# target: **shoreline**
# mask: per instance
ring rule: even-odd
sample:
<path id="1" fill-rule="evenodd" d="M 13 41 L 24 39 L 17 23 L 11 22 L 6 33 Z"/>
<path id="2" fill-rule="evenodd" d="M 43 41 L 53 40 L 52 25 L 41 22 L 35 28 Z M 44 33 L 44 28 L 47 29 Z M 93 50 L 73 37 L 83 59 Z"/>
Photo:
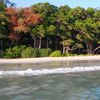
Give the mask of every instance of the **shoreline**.
<path id="1" fill-rule="evenodd" d="M 21 63 L 19 64 L 30 63 L 34 63 L 32 64 L 37 63 L 43 63 L 47 62 L 60 61 L 89 61 L 93 60 L 96 61 L 94 60 L 100 61 L 100 55 L 95 55 L 97 56 L 76 56 L 62 57 L 48 57 L 34 58 L 24 58 L 10 59 L 0 59 L 0 64 L 9 64 L 9 63 L 14 64 Z"/>

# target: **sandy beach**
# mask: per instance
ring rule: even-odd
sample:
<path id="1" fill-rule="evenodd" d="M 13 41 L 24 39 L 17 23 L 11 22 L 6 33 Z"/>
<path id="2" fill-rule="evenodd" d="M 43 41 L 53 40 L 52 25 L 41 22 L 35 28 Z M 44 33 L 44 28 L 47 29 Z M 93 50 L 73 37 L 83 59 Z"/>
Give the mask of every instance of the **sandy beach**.
<path id="1" fill-rule="evenodd" d="M 59 61 L 76 61 L 89 60 L 100 60 L 100 55 L 96 56 L 80 56 L 66 57 L 49 57 L 35 58 L 31 58 L 17 59 L 0 59 L 0 64 L 3 64 L 6 63 L 4 64 L 9 63 L 39 63 L 46 62 Z"/>

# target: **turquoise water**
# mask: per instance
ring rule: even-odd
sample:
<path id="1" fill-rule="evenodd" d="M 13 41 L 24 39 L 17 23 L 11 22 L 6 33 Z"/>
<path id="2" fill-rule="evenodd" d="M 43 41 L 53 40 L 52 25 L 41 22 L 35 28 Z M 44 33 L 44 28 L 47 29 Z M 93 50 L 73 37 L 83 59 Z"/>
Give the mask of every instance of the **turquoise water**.
<path id="1" fill-rule="evenodd" d="M 31 75 L 33 74 L 25 75 L 21 76 L 19 75 L 13 76 L 15 75 L 11 74 L 7 76 L 7 73 L 3 78 L 3 75 L 0 79 L 0 100 L 100 100 L 100 71 L 86 71 L 88 72 L 84 72 L 62 73 L 55 73 L 47 74 Z M 99 62 L 74 62 L 75 63 L 69 62 L 71 63 L 60 63 L 58 67 L 58 65 L 53 63 L 53 65 L 47 64 L 39 65 L 36 64 L 35 66 L 41 66 L 36 69 L 35 67 L 33 69 L 32 66 L 34 65 L 26 65 L 30 67 L 31 67 L 32 70 L 37 70 L 37 69 L 41 71 L 43 67 L 43 69 L 47 69 L 52 66 L 58 68 L 61 67 L 59 68 L 66 67 L 64 68 L 71 66 L 69 67 L 74 67 L 78 66 L 78 67 L 82 66 L 84 67 L 97 66 L 99 67 Z M 17 66 L 12 68 L 5 65 L 4 64 L 4 67 L 1 67 L 1 71 L 2 70 L 5 72 L 4 70 L 7 70 L 9 69 L 10 72 L 11 68 L 14 72 L 14 69 L 18 71 L 17 68 L 20 65 L 10 65 L 13 66 Z M 23 66 L 23 68 L 24 70 L 28 68 Z M 5 66 L 6 66 L 8 68 L 6 69 Z M 90 63 L 90 65 L 88 64 Z M 48 65 L 48 68 L 47 66 Z"/>

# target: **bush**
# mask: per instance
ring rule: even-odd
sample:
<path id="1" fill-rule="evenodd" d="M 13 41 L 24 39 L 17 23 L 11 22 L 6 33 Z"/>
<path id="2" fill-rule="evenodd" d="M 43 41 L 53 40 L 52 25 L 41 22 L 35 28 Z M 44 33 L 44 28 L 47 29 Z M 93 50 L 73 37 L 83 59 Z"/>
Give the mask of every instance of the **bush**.
<path id="1" fill-rule="evenodd" d="M 72 54 L 68 52 L 69 53 L 64 53 L 61 55 L 65 57 L 68 56 L 72 56 L 74 54 Z"/>
<path id="2" fill-rule="evenodd" d="M 31 47 L 27 47 L 26 49 L 22 51 L 21 56 L 23 58 L 28 58 L 39 57 L 40 55 L 39 50 L 37 49 L 35 49 Z"/>
<path id="3" fill-rule="evenodd" d="M 47 57 L 51 54 L 52 50 L 49 48 L 47 49 L 39 49 L 40 55 L 40 57 Z"/>
<path id="4" fill-rule="evenodd" d="M 16 46 L 12 48 L 6 49 L 5 56 L 3 57 L 8 58 L 17 58 L 21 57 L 21 54 L 22 50 L 23 50 L 27 47 L 24 45 L 22 46 Z"/>
<path id="5" fill-rule="evenodd" d="M 61 57 L 62 55 L 61 51 L 57 50 L 55 51 L 49 55 L 51 56 L 49 57 Z"/>

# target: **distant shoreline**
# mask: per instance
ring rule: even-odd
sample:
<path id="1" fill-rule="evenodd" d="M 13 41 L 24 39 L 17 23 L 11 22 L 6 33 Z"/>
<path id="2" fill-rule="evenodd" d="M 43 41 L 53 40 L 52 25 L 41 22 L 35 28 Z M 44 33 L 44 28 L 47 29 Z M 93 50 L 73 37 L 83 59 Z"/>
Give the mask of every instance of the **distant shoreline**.
<path id="1" fill-rule="evenodd" d="M 40 63 L 47 62 L 60 61 L 79 61 L 86 60 L 84 61 L 89 60 L 87 61 L 92 60 L 96 60 L 100 61 L 100 55 L 95 55 L 97 56 L 78 56 L 64 57 L 49 57 L 35 58 L 29 58 L 15 59 L 0 59 L 0 64 L 6 64 L 10 63 L 14 64 L 19 63 L 21 64 L 22 62 L 22 64 L 27 63 Z"/>

